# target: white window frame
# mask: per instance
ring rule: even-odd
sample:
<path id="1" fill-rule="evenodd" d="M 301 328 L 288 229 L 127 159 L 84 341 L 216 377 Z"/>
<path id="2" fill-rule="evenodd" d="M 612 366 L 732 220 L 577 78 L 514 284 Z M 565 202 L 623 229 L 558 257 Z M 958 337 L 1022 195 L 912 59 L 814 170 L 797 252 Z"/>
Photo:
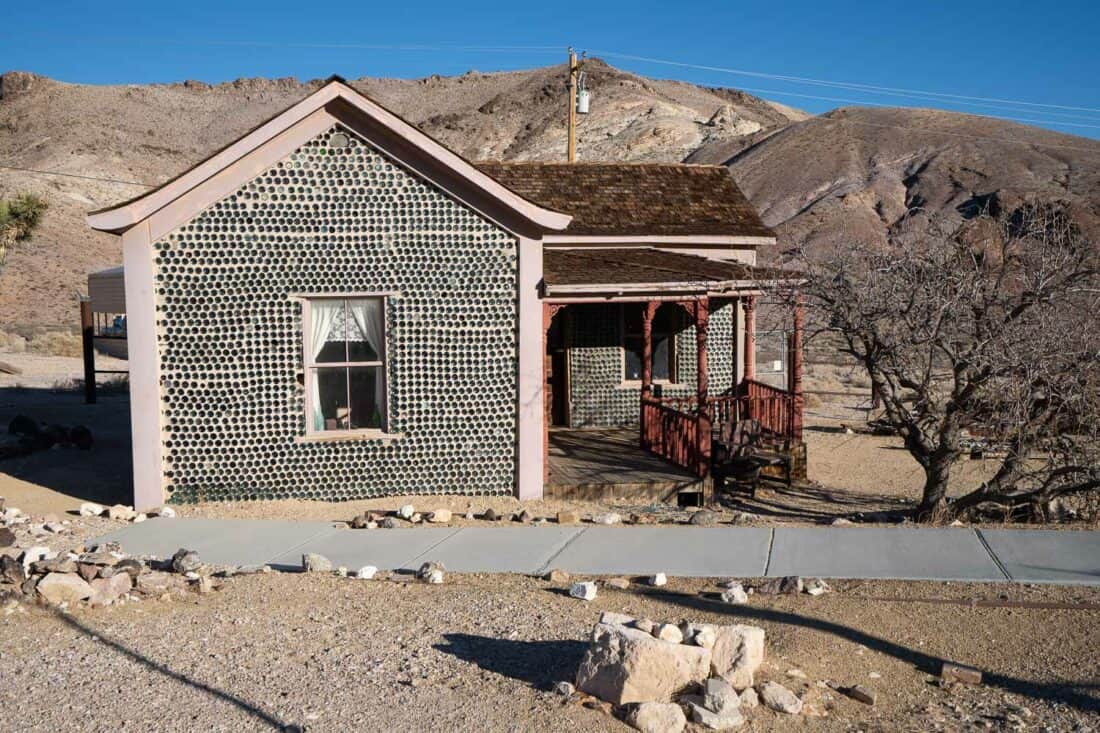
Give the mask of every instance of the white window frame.
<path id="1" fill-rule="evenodd" d="M 340 293 L 296 294 L 292 298 L 300 301 L 302 310 L 303 369 L 305 395 L 304 408 L 305 435 L 298 440 L 320 441 L 380 438 L 387 439 L 401 437 L 388 431 L 391 419 L 389 412 L 389 379 L 386 356 L 390 339 L 389 329 L 384 325 L 388 323 L 389 299 L 400 294 L 390 292 L 352 292 Z M 315 363 L 310 346 L 310 335 L 312 331 L 312 303 L 322 300 L 358 300 L 375 299 L 380 301 L 383 325 L 382 351 L 377 361 L 333 362 Z M 362 428 L 338 430 L 318 430 L 314 428 L 314 411 L 316 407 L 316 398 L 314 394 L 312 373 L 316 368 L 378 367 L 383 382 L 381 407 L 382 426 L 378 428 Z M 350 407 L 350 378 L 348 384 L 348 402 Z"/>

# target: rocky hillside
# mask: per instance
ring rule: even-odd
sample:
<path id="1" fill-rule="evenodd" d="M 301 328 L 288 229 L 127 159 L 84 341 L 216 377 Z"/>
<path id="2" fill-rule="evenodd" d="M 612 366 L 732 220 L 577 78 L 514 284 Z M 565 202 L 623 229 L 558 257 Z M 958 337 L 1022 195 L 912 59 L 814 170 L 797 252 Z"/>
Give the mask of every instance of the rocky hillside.
<path id="1" fill-rule="evenodd" d="M 729 164 L 748 195 L 780 232 L 783 250 L 842 236 L 856 242 L 878 242 L 907 207 L 917 204 L 946 209 L 1026 195 L 1065 199 L 1093 212 L 1100 198 L 1100 143 L 1000 121 L 942 112 L 882 109 L 842 109 L 818 118 L 732 89 L 715 89 L 633 75 L 594 60 L 587 67 L 593 112 L 579 121 L 579 158 L 593 160 L 721 162 Z M 199 82 L 157 85 L 95 86 L 67 84 L 20 71 L 0 77 L 0 166 L 58 171 L 120 182 L 42 175 L 0 167 L 0 199 L 26 190 L 43 195 L 51 206 L 32 239 L 9 251 L 0 279 L 0 330 L 76 324 L 75 294 L 84 289 L 86 272 L 120 262 L 118 239 L 87 229 L 84 212 L 138 194 L 143 188 L 126 182 L 157 184 L 198 161 L 319 86 L 321 81 L 246 79 L 212 86 Z M 363 78 L 350 83 L 469 158 L 559 159 L 565 155 L 564 65 L 530 70 L 408 80 Z"/>

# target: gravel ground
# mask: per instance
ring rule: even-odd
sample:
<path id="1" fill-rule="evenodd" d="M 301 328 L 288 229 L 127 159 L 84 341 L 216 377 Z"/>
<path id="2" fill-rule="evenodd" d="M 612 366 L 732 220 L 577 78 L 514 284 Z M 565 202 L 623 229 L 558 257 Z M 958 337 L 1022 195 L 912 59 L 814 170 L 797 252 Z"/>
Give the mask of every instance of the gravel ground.
<path id="1" fill-rule="evenodd" d="M 8 605 L 0 620 L 0 718 L 8 730 L 77 731 L 158 730 L 247 731 L 298 725 L 311 731 L 370 730 L 602 731 L 627 729 L 617 718 L 550 692 L 553 681 L 573 678 L 590 628 L 602 609 L 656 619 L 754 623 L 768 631 L 768 655 L 761 678 L 777 679 L 805 697 L 824 717 L 790 718 L 757 709 L 748 730 L 790 730 L 1093 730 L 1100 710 L 1097 622 L 1100 592 L 1087 589 L 916 583 L 837 583 L 837 592 L 820 597 L 753 597 L 748 606 L 726 607 L 700 594 L 715 590 L 707 581 L 674 579 L 662 590 L 636 585 L 624 592 L 604 587 L 590 604 L 573 599 L 548 581 L 517 576 L 449 575 L 445 586 L 426 586 L 401 576 L 369 582 L 300 573 L 234 577 L 218 594 L 173 601 L 149 601 L 65 614 L 43 608 Z M 947 691 L 935 685 L 933 675 L 943 659 L 973 664 L 986 671 L 986 685 Z M 971 606 L 973 599 L 1004 600 L 1093 604 L 1086 611 Z M 848 700 L 817 684 L 824 680 L 863 685 L 879 695 L 873 708 Z M 925 597 L 963 599 L 962 603 L 914 602 Z M 787 675 L 792 668 L 804 671 L 806 681 Z"/>

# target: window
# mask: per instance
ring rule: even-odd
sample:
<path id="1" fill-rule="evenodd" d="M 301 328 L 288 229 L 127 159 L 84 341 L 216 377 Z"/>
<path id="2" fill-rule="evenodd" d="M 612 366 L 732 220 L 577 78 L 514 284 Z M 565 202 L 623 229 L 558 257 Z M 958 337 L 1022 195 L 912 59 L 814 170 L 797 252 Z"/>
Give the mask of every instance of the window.
<path id="1" fill-rule="evenodd" d="M 386 430 L 384 306 L 382 298 L 351 298 L 327 297 L 307 299 L 304 316 L 306 355 L 307 432 L 316 434 L 337 431 L 382 431 Z"/>
<path id="2" fill-rule="evenodd" d="M 681 313 L 675 305 L 668 305 L 658 308 L 652 323 L 652 377 L 654 382 L 675 382 L 675 334 L 683 328 Z M 622 345 L 624 353 L 624 381 L 633 382 L 641 381 L 644 345 L 643 326 L 643 312 L 645 305 L 623 305 L 623 336 Z"/>

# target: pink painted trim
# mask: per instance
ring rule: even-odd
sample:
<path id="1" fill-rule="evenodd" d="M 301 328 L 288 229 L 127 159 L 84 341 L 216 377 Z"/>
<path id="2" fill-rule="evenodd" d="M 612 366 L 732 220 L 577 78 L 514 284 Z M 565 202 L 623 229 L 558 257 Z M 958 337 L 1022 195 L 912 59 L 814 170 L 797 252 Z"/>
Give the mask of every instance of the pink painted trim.
<path id="1" fill-rule="evenodd" d="M 119 233 L 146 219 L 218 174 L 246 155 L 251 153 L 335 100 L 342 100 L 451 170 L 468 183 L 481 190 L 523 218 L 541 228 L 549 230 L 562 230 L 571 222 L 571 216 L 540 207 L 514 193 L 430 137 L 345 84 L 333 81 L 175 180 L 139 199 L 115 208 L 87 215 L 87 222 L 92 228 Z M 214 201 L 204 199 L 190 203 L 188 211 L 191 217 Z M 243 185 L 249 178 L 234 178 L 236 185 Z"/>
<path id="2" fill-rule="evenodd" d="M 541 243 L 537 240 L 520 237 L 518 241 L 519 257 L 519 352 L 518 397 L 517 476 L 516 487 L 517 497 L 522 500 L 541 499 L 544 492 L 546 461 L 544 441 L 545 429 L 544 391 L 545 387 L 544 364 L 544 328 L 543 307 L 539 297 L 539 285 L 543 276 Z"/>
<path id="3" fill-rule="evenodd" d="M 149 228 L 147 224 L 133 227 L 125 232 L 122 237 L 127 311 L 127 326 L 134 496 L 132 501 L 136 510 L 141 511 L 161 505 L 165 500 L 162 449 L 162 419 L 157 340 L 154 283 L 153 251 L 150 245 Z"/>

